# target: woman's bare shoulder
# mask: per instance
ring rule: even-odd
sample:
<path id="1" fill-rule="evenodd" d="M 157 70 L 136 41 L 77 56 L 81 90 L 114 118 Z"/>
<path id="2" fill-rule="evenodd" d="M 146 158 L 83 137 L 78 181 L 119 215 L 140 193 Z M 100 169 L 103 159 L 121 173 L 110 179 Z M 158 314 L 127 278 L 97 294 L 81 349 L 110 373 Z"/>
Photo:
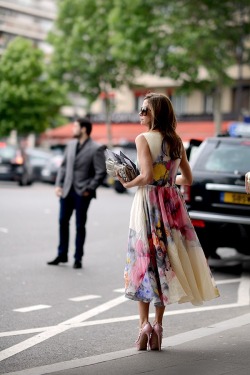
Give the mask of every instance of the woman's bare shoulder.
<path id="1" fill-rule="evenodd" d="M 137 142 L 140 141 L 138 142 L 146 140 L 145 133 L 140 133 L 140 134 L 136 136 L 135 141 L 136 142 Z"/>

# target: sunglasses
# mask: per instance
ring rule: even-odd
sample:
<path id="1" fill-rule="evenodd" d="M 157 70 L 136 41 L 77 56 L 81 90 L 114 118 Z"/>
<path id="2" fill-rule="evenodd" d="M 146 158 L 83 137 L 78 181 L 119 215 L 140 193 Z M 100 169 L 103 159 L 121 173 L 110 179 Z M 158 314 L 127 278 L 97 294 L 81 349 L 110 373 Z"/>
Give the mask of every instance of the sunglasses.
<path id="1" fill-rule="evenodd" d="M 143 116 L 147 116 L 148 112 L 149 111 L 151 110 L 147 107 L 143 107 L 143 106 L 140 108 L 139 115 Z"/>

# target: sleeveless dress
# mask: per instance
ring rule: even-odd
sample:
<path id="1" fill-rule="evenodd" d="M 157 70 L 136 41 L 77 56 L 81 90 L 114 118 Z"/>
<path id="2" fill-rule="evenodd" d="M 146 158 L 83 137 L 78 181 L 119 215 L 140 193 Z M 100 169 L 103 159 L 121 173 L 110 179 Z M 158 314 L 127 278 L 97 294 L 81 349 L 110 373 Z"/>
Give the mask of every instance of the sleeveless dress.
<path id="1" fill-rule="evenodd" d="M 155 306 L 164 306 L 176 302 L 181 303 L 190 302 L 194 305 L 200 305 L 204 302 L 219 297 L 219 293 L 194 228 L 188 214 L 185 202 L 179 189 L 174 183 L 181 159 L 172 160 L 161 151 L 162 135 L 158 132 L 148 132 L 143 134 L 148 143 L 153 163 L 153 183 L 137 188 L 131 208 L 126 263 L 124 274 L 125 282 L 125 297 L 136 301 L 153 302 Z"/>

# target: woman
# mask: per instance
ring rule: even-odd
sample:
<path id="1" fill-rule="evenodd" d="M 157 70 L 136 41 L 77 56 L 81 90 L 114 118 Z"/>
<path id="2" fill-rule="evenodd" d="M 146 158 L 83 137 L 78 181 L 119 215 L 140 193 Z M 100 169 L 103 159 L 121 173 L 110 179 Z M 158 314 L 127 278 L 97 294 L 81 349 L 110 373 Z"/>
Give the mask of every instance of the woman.
<path id="1" fill-rule="evenodd" d="M 138 350 L 145 350 L 149 347 L 153 350 L 161 350 L 162 332 L 163 334 L 162 321 L 166 305 L 176 302 L 180 303 L 189 302 L 197 306 L 220 295 L 216 286 L 202 249 L 193 226 L 189 218 L 182 195 L 176 185 L 192 185 L 192 174 L 181 139 L 176 133 L 176 119 L 171 102 L 168 97 L 162 94 L 150 93 L 145 96 L 139 115 L 141 124 L 147 126 L 147 132 L 138 135 L 136 139 L 137 157 L 138 166 L 140 173 L 134 180 L 127 182 L 117 176 L 125 188 L 138 187 L 132 204 L 129 229 L 128 250 L 125 271 L 125 294 L 128 298 L 139 302 L 140 330 L 136 345 Z M 155 318 L 152 326 L 149 322 L 149 307 L 151 302 L 155 305 Z M 176 174 L 180 168 L 181 174 Z"/>

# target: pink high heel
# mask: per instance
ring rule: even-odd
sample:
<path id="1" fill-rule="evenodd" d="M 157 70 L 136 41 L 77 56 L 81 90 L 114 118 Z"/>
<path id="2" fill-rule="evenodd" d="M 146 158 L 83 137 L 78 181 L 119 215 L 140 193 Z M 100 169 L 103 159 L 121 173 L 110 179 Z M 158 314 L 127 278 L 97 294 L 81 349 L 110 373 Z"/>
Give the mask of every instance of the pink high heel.
<path id="1" fill-rule="evenodd" d="M 152 333 L 150 338 L 149 345 L 151 350 L 157 350 L 161 351 L 162 338 L 163 334 L 163 328 L 159 323 L 155 323 L 153 326 Z"/>
<path id="2" fill-rule="evenodd" d="M 137 350 L 147 350 L 149 346 L 150 336 L 152 333 L 153 328 L 149 322 L 147 322 L 144 326 L 144 327 L 140 329 L 138 338 L 137 339 L 135 343 L 136 343 Z"/>

